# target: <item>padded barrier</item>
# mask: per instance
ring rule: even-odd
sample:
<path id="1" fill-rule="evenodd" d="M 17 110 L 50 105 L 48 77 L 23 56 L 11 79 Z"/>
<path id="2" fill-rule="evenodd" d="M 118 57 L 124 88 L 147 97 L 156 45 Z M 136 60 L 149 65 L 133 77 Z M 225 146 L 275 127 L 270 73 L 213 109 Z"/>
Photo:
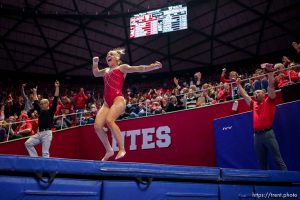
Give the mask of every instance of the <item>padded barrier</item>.
<path id="1" fill-rule="evenodd" d="M 255 170 L 239 170 L 215 168 L 165 165 L 154 164 L 109 162 L 72 160 L 52 158 L 48 159 L 17 156 L 6 156 L 2 155 L 0 158 L 0 199 L 41 199 L 45 200 L 60 199 L 65 200 L 78 199 L 97 200 L 101 199 L 106 200 L 157 199 L 180 199 L 191 200 L 196 199 L 229 200 L 247 197 L 254 199 L 255 192 L 260 191 L 274 191 L 288 192 L 295 195 L 300 199 L 300 172 L 265 171 Z"/>
<path id="2" fill-rule="evenodd" d="M 285 172 L 287 171 L 271 170 L 248 170 L 242 169 L 244 170 L 238 169 L 221 169 L 220 176 L 221 174 L 221 180 L 226 182 L 227 181 L 249 182 L 278 182 L 289 182 L 293 183 L 295 182 L 299 182 L 300 176 L 300 172 L 298 171 L 291 171 Z"/>
<path id="3" fill-rule="evenodd" d="M 218 167 L 226 168 L 249 169 L 258 169 L 259 167 L 256 155 L 254 149 L 253 141 L 252 112 L 248 112 L 214 120 L 214 129 L 216 148 L 216 158 Z M 300 158 L 299 154 L 300 150 L 300 130 L 299 126 L 300 122 L 300 100 L 292 102 L 281 104 L 277 106 L 273 127 L 280 149 L 282 156 L 289 170 L 300 170 Z M 276 169 L 274 163 L 275 162 L 271 162 L 270 169 Z M 268 160 L 273 161 L 271 158 Z"/>
<path id="4" fill-rule="evenodd" d="M 199 167 L 152 164 L 140 163 L 120 162 L 110 162 L 88 161 L 64 159 L 57 158 L 53 159 L 43 158 L 35 158 L 20 156 L 10 156 L 0 155 L 0 171 L 13 172 L 25 172 L 44 173 L 42 172 L 61 174 L 87 175 L 104 176 L 133 177 L 160 178 L 192 179 L 201 180 L 201 179 L 208 180 L 216 180 L 220 177 L 218 168 Z"/>
<path id="5" fill-rule="evenodd" d="M 240 114 L 214 120 L 215 133 L 216 152 L 216 156 L 217 166 L 226 168 L 249 169 L 258 169 L 259 167 L 253 146 L 253 138 L 252 115 L 251 111 L 246 113 Z"/>

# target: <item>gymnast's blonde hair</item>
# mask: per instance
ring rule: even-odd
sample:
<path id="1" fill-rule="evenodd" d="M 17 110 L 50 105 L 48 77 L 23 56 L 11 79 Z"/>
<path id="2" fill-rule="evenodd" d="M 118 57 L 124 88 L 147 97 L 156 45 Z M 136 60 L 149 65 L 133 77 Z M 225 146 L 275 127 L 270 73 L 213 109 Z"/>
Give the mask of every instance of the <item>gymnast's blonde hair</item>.
<path id="1" fill-rule="evenodd" d="M 118 48 L 113 49 L 110 51 L 116 52 L 118 55 L 119 60 L 118 61 L 118 65 L 122 64 L 121 57 L 121 56 L 125 54 L 125 48 L 118 47 Z"/>

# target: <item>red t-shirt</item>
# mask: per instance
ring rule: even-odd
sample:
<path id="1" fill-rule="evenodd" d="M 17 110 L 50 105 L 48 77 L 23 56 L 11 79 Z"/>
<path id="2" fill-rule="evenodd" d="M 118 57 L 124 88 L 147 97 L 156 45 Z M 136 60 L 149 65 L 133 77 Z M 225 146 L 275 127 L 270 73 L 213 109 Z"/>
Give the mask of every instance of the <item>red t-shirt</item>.
<path id="1" fill-rule="evenodd" d="M 227 101 L 227 97 L 230 96 L 228 97 L 232 96 L 230 91 L 232 90 L 226 91 L 224 90 L 226 89 L 219 89 L 217 95 L 217 99 L 219 100 L 223 100 L 224 102 Z"/>
<path id="2" fill-rule="evenodd" d="M 85 107 L 86 100 L 89 98 L 83 93 L 79 93 L 78 95 L 74 97 L 75 105 L 76 109 L 84 109 Z"/>
<path id="3" fill-rule="evenodd" d="M 68 114 L 69 113 L 73 113 L 73 105 L 70 103 L 68 103 L 64 104 L 62 103 L 58 105 L 55 113 L 55 117 L 56 115 L 60 115 L 62 114 L 62 110 L 65 109 L 65 110 L 69 110 Z"/>
<path id="4" fill-rule="evenodd" d="M 250 104 L 250 107 L 253 111 L 253 121 L 254 129 L 255 131 L 259 131 L 265 129 L 271 128 L 272 126 L 275 115 L 276 106 L 275 99 L 272 99 L 268 97 L 266 97 L 264 101 L 262 103 L 258 104 L 256 101 L 252 100 Z"/>
<path id="5" fill-rule="evenodd" d="M 32 123 L 30 122 L 25 122 L 27 123 L 23 124 L 22 123 L 18 125 L 15 131 L 17 133 L 19 131 L 27 129 L 31 129 L 31 132 L 26 134 L 22 134 L 22 136 L 25 136 L 23 137 L 28 136 L 34 135 L 33 134 L 32 127 Z"/>

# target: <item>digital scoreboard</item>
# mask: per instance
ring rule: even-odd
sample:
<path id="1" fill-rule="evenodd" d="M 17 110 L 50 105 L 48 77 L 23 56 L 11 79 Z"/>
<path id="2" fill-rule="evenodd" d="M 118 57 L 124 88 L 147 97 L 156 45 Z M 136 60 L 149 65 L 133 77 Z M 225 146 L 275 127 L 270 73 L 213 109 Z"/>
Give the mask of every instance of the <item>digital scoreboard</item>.
<path id="1" fill-rule="evenodd" d="M 139 37 L 148 36 L 156 34 L 169 32 L 187 29 L 187 9 L 186 5 L 175 5 L 177 6 L 172 6 L 165 8 L 163 8 L 133 15 L 130 19 L 130 37 L 131 39 Z"/>

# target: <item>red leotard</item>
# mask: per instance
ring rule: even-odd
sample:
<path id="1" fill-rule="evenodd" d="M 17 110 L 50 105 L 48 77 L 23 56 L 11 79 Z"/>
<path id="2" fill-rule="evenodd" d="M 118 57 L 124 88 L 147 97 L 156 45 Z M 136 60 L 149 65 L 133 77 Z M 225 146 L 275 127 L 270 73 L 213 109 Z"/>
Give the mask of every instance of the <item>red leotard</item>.
<path id="1" fill-rule="evenodd" d="M 110 108 L 113 104 L 114 99 L 118 96 L 122 96 L 122 91 L 124 80 L 125 80 L 124 73 L 118 69 L 114 69 L 112 70 L 104 73 L 104 99 Z"/>

